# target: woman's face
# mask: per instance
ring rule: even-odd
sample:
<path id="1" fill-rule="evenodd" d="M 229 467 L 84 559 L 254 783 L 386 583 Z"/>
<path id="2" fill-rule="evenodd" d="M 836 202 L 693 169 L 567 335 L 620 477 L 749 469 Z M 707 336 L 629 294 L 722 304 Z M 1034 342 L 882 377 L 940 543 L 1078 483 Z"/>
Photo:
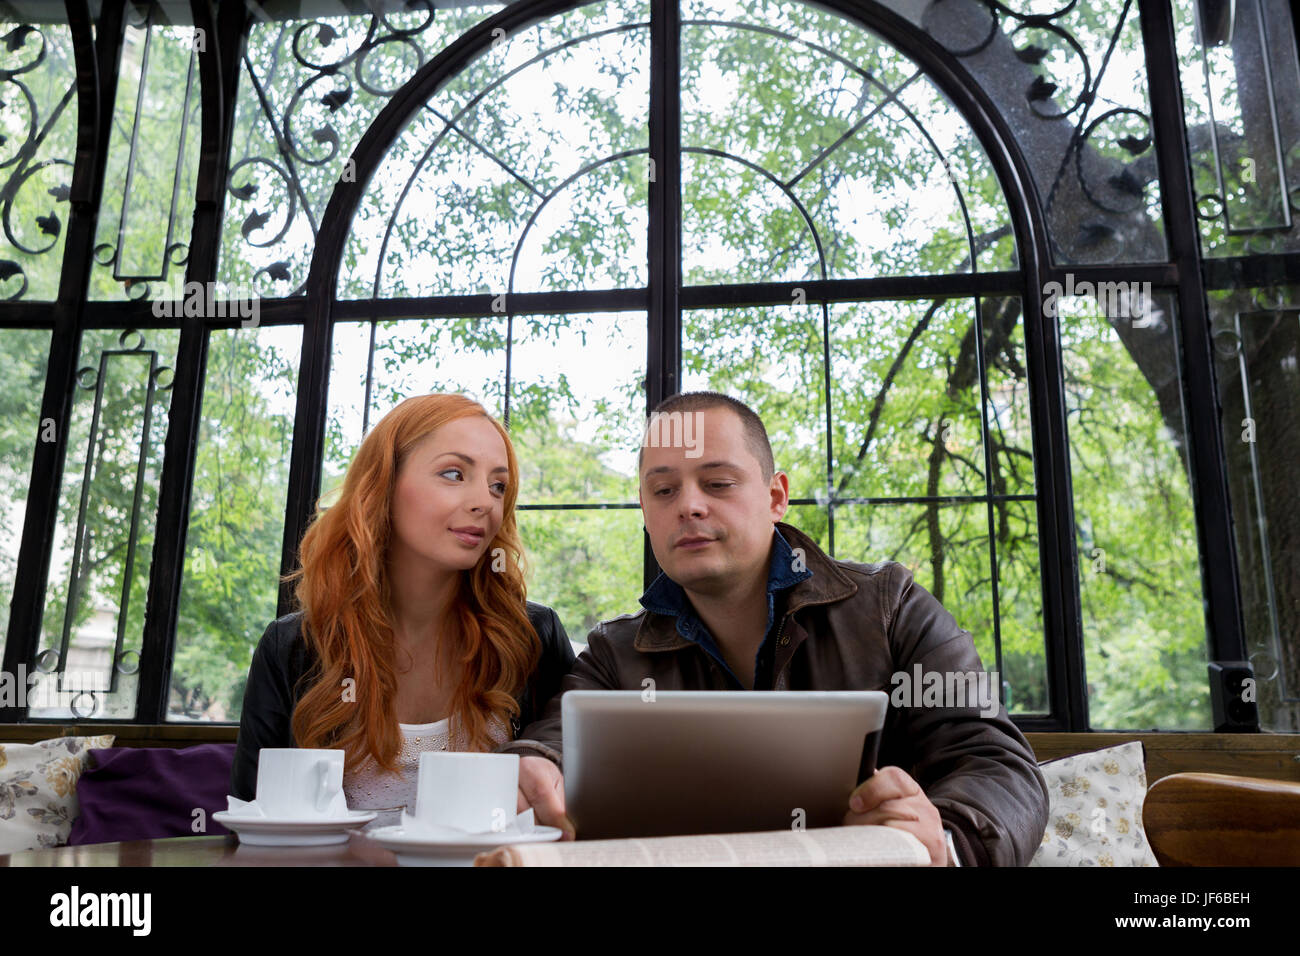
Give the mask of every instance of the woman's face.
<path id="1" fill-rule="evenodd" d="M 482 415 L 458 419 L 440 427 L 415 446 L 399 470 L 394 493 L 392 557 L 396 559 L 428 563 L 433 569 L 456 571 L 473 568 L 484 555 L 502 524 L 506 486 L 509 479 L 505 444 L 495 427 Z"/>

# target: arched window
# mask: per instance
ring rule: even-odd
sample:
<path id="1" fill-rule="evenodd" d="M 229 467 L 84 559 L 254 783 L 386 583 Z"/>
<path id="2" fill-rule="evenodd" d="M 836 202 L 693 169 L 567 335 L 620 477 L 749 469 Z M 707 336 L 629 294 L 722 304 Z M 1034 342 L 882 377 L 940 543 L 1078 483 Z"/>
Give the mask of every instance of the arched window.
<path id="1" fill-rule="evenodd" d="M 969 632 L 1022 729 L 1297 727 L 1295 522 L 1285 479 L 1300 453 L 1289 426 L 1299 335 L 1291 279 L 1300 265 L 1293 215 L 1300 178 L 1300 88 L 1290 10 L 1278 0 L 1238 0 L 1226 26 L 1220 4 L 985 0 L 679 0 L 518 0 L 513 4 L 339 3 L 329 16 L 293 3 L 197 6 L 193 21 L 167 6 L 106 1 L 95 25 L 81 4 L 64 23 L 14 22 L 5 38 L 6 138 L 0 328 L 10 443 L 5 668 L 36 667 L 52 687 L 78 668 L 105 681 L 73 701 L 0 708 L 0 718 L 237 719 L 249 651 L 268 620 L 290 608 L 278 586 L 318 500 L 325 506 L 368 425 L 410 393 L 463 390 L 508 421 L 524 467 L 520 524 L 533 569 L 529 596 L 555 607 L 575 640 L 598 621 L 630 610 L 656 570 L 640 526 L 634 458 L 646 407 L 675 392 L 708 387 L 743 399 L 763 416 L 793 497 L 788 519 L 842 560 L 903 562 Z M 1220 715 L 1207 662 L 1253 661 L 1259 706 Z"/>

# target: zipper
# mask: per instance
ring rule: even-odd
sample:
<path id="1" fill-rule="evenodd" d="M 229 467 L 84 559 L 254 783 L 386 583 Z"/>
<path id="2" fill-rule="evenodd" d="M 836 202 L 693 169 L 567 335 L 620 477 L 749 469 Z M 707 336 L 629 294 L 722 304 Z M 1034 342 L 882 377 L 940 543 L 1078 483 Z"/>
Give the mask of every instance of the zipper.
<path id="1" fill-rule="evenodd" d="M 773 656 L 773 665 L 775 665 L 776 648 L 789 645 L 789 636 L 783 637 L 784 626 L 790 615 L 788 611 L 783 617 L 777 631 L 774 643 Z M 773 675 L 773 690 L 781 688 L 782 677 L 789 662 L 787 660 L 780 670 Z"/>

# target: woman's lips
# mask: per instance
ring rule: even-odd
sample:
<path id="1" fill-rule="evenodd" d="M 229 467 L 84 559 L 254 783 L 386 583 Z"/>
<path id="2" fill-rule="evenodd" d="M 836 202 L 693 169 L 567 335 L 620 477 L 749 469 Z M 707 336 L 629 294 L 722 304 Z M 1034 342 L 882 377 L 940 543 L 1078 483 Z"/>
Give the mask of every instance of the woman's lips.
<path id="1" fill-rule="evenodd" d="M 451 533 L 463 543 L 472 546 L 476 546 L 483 541 L 485 535 L 482 533 L 472 534 L 467 532 L 452 530 Z"/>

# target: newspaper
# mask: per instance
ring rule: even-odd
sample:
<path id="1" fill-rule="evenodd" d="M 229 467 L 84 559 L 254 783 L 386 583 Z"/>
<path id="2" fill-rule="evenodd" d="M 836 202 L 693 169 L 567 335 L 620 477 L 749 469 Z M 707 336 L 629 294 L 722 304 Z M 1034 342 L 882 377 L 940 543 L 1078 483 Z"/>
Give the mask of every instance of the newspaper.
<path id="1" fill-rule="evenodd" d="M 474 866 L 925 866 L 930 864 L 929 852 L 913 834 L 891 826 L 851 826 L 813 829 L 707 835 L 543 843 L 505 846 L 477 855 Z"/>

